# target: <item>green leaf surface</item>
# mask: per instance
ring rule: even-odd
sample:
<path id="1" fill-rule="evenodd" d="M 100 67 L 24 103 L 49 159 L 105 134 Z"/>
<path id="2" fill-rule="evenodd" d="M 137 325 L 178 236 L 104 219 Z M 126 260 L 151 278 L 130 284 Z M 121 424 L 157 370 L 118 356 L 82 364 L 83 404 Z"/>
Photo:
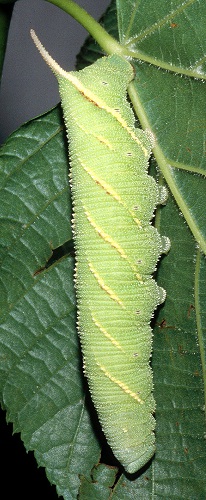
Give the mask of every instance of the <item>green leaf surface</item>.
<path id="1" fill-rule="evenodd" d="M 148 55 L 151 63 L 169 69 L 177 71 L 182 74 L 186 68 L 189 72 L 188 75 L 200 78 L 205 78 L 206 66 L 206 44 L 205 31 L 206 5 L 204 0 L 174 0 L 172 3 L 168 0 L 153 1 L 151 0 L 137 0 L 133 2 L 126 2 L 123 0 L 117 0 L 118 23 L 120 39 L 121 43 L 132 49 L 133 52 L 137 51 L 145 56 Z"/>
<path id="2" fill-rule="evenodd" d="M 206 310 L 205 306 L 206 302 L 206 289 L 205 285 L 206 281 L 206 260 L 199 250 L 196 257 L 195 278 L 195 303 L 197 318 L 197 331 L 202 367 L 203 376 L 204 382 L 206 379 Z M 204 388 L 205 402 L 206 400 L 206 384 L 204 384 Z"/>
<path id="3" fill-rule="evenodd" d="M 157 449 L 155 460 L 152 465 L 152 470 L 155 483 L 154 489 L 158 498 L 164 495 L 172 498 L 172 491 L 175 498 L 204 498 L 206 491 L 206 479 L 204 474 L 206 459 L 206 449 L 204 437 L 205 427 L 203 375 L 197 333 L 197 312 L 195 308 L 194 294 L 195 286 L 195 261 L 197 257 L 196 245 L 175 204 L 171 198 L 163 210 L 161 218 L 161 228 L 163 225 L 172 241 L 171 251 L 161 264 L 158 275 L 159 282 L 167 288 L 167 299 L 159 315 L 154 332 L 153 366 L 154 372 L 155 396 L 157 404 L 156 414 L 157 422 Z"/>
<path id="4" fill-rule="evenodd" d="M 76 331 L 76 314 L 73 281 L 73 257 L 65 256 L 51 262 L 52 251 L 71 238 L 69 189 L 67 172 L 68 168 L 64 135 L 60 110 L 57 108 L 21 128 L 11 136 L 1 151 L 1 278 L 0 282 L 1 312 L 0 346 L 1 396 L 3 406 L 7 408 L 7 419 L 13 422 L 15 432 L 20 432 L 27 450 L 34 450 L 39 465 L 45 466 L 47 475 L 51 482 L 56 484 L 58 493 L 68 499 L 76 498 L 79 485 L 79 474 L 90 472 L 95 455 L 97 462 L 99 455 L 99 447 L 92 429 L 85 401 L 78 337 Z"/>
<path id="5" fill-rule="evenodd" d="M 34 450 L 38 465 L 43 465 L 50 481 L 56 485 L 58 493 L 66 499 L 110 498 L 121 499 L 166 499 L 201 500 L 206 498 L 206 476 L 205 409 L 206 393 L 206 332 L 205 295 L 206 261 L 196 242 L 205 250 L 206 193 L 205 184 L 205 85 L 205 30 L 206 8 L 205 1 L 190 0 L 182 2 L 148 0 L 134 2 L 117 0 L 120 40 L 133 52 L 136 75 L 135 84 L 130 90 L 130 96 L 142 125 L 153 132 L 155 139 L 154 153 L 158 162 L 159 181 L 163 184 L 162 173 L 169 187 L 169 196 L 166 206 L 158 209 L 155 223 L 161 234 L 167 235 L 171 241 L 171 249 L 168 255 L 163 257 L 158 268 L 158 283 L 167 290 L 166 303 L 159 308 L 153 320 L 154 331 L 152 365 L 154 373 L 154 393 L 156 401 L 156 454 L 152 461 L 134 476 L 128 477 L 105 464 L 99 464 L 100 451 L 96 436 L 101 434 L 87 396 L 85 401 L 79 344 L 75 326 L 76 321 L 72 272 L 73 267 L 70 220 L 71 210 L 68 181 L 67 147 L 59 107 L 21 128 L 11 136 L 1 151 L 1 201 L 0 205 L 1 229 L 0 257 L 1 261 L 0 296 L 2 317 L 0 335 L 1 398 L 9 420 L 13 421 L 15 431 L 20 431 L 27 449 Z M 98 45 L 90 42 L 81 54 L 87 64 L 95 59 L 99 52 Z M 106 22 L 115 36 L 114 1 Z M 114 463 L 109 456 L 108 463 Z"/>
<path id="6" fill-rule="evenodd" d="M 141 2 L 135 2 L 126 9 L 126 4 L 121 0 L 117 0 L 117 9 L 121 42 L 133 51 L 134 58 L 139 58 L 147 63 L 134 62 L 136 78 L 131 90 L 130 96 L 142 125 L 151 131 L 154 137 L 154 152 L 160 169 L 194 236 L 204 253 L 206 253 L 206 228 L 204 215 L 206 204 L 206 175 L 205 147 L 206 115 L 202 111 L 206 106 L 205 80 L 206 76 L 205 56 L 206 50 L 205 24 L 206 14 L 206 4 L 204 0 L 196 1 L 176 1 L 171 5 L 170 1 L 158 2 L 152 2 L 148 0 Z"/>
<path id="7" fill-rule="evenodd" d="M 79 500 L 88 499 L 108 500 L 111 498 L 111 494 L 112 488 L 116 478 L 117 470 L 115 467 L 108 467 L 102 464 L 97 465 L 91 472 L 91 476 L 90 480 L 86 479 L 85 477 L 81 477 L 81 484 L 78 498 Z"/>
<path id="8" fill-rule="evenodd" d="M 141 108 L 140 117 L 148 129 L 152 131 L 155 143 L 154 152 L 160 168 L 176 201 L 186 220 L 195 238 L 205 253 L 206 251 L 206 232 L 204 212 L 206 205 L 205 153 L 204 148 L 205 140 L 206 120 L 201 110 L 206 107 L 205 83 L 187 78 L 181 78 L 173 73 L 160 72 L 157 68 L 150 69 L 148 65 L 141 65 L 136 64 L 137 78 L 135 82 L 134 103 L 136 99 L 135 92 L 138 97 L 137 108 Z"/>

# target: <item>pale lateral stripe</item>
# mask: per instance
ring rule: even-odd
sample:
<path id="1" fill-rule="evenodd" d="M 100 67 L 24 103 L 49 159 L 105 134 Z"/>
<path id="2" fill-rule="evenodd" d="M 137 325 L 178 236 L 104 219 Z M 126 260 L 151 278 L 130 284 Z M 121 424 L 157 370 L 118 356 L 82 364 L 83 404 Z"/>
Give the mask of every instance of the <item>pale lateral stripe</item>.
<path id="1" fill-rule="evenodd" d="M 110 334 L 109 333 L 96 319 L 93 315 L 91 316 L 94 323 L 97 328 L 103 333 L 106 338 L 110 340 L 113 345 L 124 352 L 125 352 L 120 343 Z"/>
<path id="2" fill-rule="evenodd" d="M 121 299 L 115 294 L 111 288 L 106 285 L 101 277 L 95 269 L 91 263 L 88 263 L 90 270 L 96 279 L 101 288 L 109 295 L 111 299 L 118 303 L 121 307 L 125 309 L 125 307 Z"/>
<path id="3" fill-rule="evenodd" d="M 113 189 L 114 188 L 96 175 L 96 173 L 89 168 L 82 162 L 80 158 L 78 158 L 79 161 L 82 167 L 95 182 L 97 184 L 101 186 L 105 191 L 105 192 L 111 196 L 123 206 L 128 212 L 131 216 L 135 223 L 141 228 L 142 228 L 142 226 L 140 220 L 136 218 L 121 198 L 119 194 Z"/>
<path id="4" fill-rule="evenodd" d="M 87 209 L 83 205 L 84 212 L 88 221 L 102 239 L 109 244 L 116 250 L 117 250 L 121 257 L 125 259 L 129 265 L 132 271 L 135 273 L 136 277 L 140 283 L 144 283 L 142 277 L 139 273 L 135 272 L 137 271 L 136 266 L 132 265 L 127 255 L 118 243 L 114 241 L 112 237 L 103 231 L 96 223 Z"/>
<path id="5" fill-rule="evenodd" d="M 105 368 L 104 366 L 97 362 L 97 365 L 105 375 L 108 378 L 122 389 L 125 393 L 130 395 L 133 398 L 139 402 L 137 403 L 143 404 L 144 402 L 136 393 L 130 390 L 128 386 L 121 381 L 112 376 Z"/>
<path id="6" fill-rule="evenodd" d="M 98 226 L 94 220 L 91 215 L 86 208 L 87 207 L 82 207 L 84 208 L 84 212 L 88 221 L 95 230 L 101 237 L 105 242 L 109 243 L 112 247 L 116 249 L 121 256 L 121 257 L 125 259 L 129 262 L 128 256 L 126 255 L 124 251 L 118 243 L 109 235 L 103 231 L 101 227 Z"/>

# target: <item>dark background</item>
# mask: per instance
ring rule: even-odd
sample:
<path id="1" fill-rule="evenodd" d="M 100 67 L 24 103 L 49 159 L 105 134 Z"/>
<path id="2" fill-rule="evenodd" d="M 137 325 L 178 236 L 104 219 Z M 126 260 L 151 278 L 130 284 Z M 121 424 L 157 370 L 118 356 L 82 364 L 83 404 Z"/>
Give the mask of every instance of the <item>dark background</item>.
<path id="1" fill-rule="evenodd" d="M 30 28 L 34 28 L 43 43 L 54 58 L 67 70 L 74 69 L 75 57 L 88 34 L 76 21 L 56 7 L 42 0 L 19 0 L 15 5 L 11 23 L 3 73 L 0 97 L 0 144 L 5 141 L 8 135 L 26 121 L 49 109 L 59 101 L 58 87 L 55 79 L 50 70 L 42 60 L 29 35 Z M 1 459 L 0 488 L 0 499 L 9 500 L 13 498 L 19 498 L 23 500 L 35 499 L 42 500 L 57 500 L 58 496 L 55 487 L 50 485 L 47 479 L 43 468 L 38 468 L 32 451 L 27 454 L 19 435 L 12 435 L 12 424 L 6 424 L 5 412 L 0 411 L 0 455 Z M 98 20 L 109 4 L 111 0 L 78 0 L 78 3 Z"/>
<path id="2" fill-rule="evenodd" d="M 56 80 L 36 49 L 29 34 L 31 28 L 35 29 L 42 43 L 63 68 L 69 71 L 74 69 L 76 55 L 79 51 L 87 35 L 86 30 L 67 14 L 55 6 L 42 0 L 18 0 L 15 4 L 10 29 L 8 43 L 3 71 L 0 99 L 0 145 L 4 142 L 9 134 L 26 121 L 49 109 L 59 102 L 58 88 Z M 110 0 L 77 0 L 78 4 L 86 9 L 97 21 L 104 12 L 110 3 Z"/>

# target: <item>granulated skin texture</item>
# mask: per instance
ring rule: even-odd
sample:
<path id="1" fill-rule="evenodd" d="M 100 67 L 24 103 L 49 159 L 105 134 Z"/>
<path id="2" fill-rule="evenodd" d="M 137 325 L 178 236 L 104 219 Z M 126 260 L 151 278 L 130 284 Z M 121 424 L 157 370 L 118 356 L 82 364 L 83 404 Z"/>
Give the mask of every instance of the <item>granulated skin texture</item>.
<path id="1" fill-rule="evenodd" d="M 92 398 L 107 440 L 115 455 L 127 472 L 134 473 L 150 459 L 155 452 L 154 417 L 155 403 L 152 392 L 153 386 L 150 362 L 152 343 L 151 318 L 156 307 L 165 300 L 165 291 L 157 285 L 152 276 L 161 253 L 168 249 L 168 239 L 162 238 L 150 222 L 160 197 L 159 187 L 153 178 L 148 175 L 148 161 L 151 151 L 151 146 L 147 133 L 135 128 L 135 118 L 127 99 L 127 87 L 133 76 L 133 69 L 129 62 L 117 55 L 102 58 L 89 67 L 79 72 L 67 73 L 51 58 L 33 34 L 36 44 L 44 58 L 57 76 L 69 143 L 70 177 L 73 205 L 73 231 L 76 255 L 75 281 L 78 311 L 78 326 L 84 361 L 84 372 L 87 377 Z"/>

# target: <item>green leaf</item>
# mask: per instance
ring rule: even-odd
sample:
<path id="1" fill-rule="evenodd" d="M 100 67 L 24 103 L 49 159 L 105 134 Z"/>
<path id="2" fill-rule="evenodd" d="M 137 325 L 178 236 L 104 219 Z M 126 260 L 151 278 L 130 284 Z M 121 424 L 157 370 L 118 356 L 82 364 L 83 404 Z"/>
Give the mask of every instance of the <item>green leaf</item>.
<path id="1" fill-rule="evenodd" d="M 205 77 L 206 66 L 205 55 L 206 44 L 205 33 L 205 22 L 206 6 L 204 0 L 175 0 L 172 3 L 168 0 L 161 2 L 155 2 L 151 0 L 143 0 L 131 2 L 126 2 L 123 0 L 117 0 L 117 10 L 120 41 L 134 52 L 137 51 L 145 57 L 148 55 L 151 63 L 169 70 L 186 74 L 185 70 L 188 70 L 188 76 L 194 76 L 197 78 Z"/>
<path id="2" fill-rule="evenodd" d="M 205 117 L 200 119 L 202 109 L 206 104 L 204 84 L 192 79 L 181 78 L 173 73 L 160 73 L 156 67 L 151 70 L 147 67 L 137 68 L 138 81 L 135 85 L 135 90 L 138 94 L 138 98 L 144 111 L 144 116 L 147 128 L 152 131 L 155 139 L 154 153 L 158 162 L 159 167 L 195 238 L 205 253 L 206 251 L 206 234 L 203 208 L 206 204 L 204 142 L 204 137 L 206 124 Z M 155 110 L 152 106 L 155 101 Z M 197 200 L 197 192 L 200 201 Z"/>
<path id="3" fill-rule="evenodd" d="M 164 491 L 168 492 L 168 498 L 174 490 L 184 498 L 200 498 L 205 496 L 206 488 L 205 471 L 206 449 L 204 437 L 205 427 L 203 376 L 196 328 L 197 322 L 197 311 L 195 311 L 194 290 L 195 259 L 197 253 L 196 246 L 191 234 L 178 211 L 175 204 L 171 198 L 162 212 L 161 227 L 163 224 L 172 242 L 171 250 L 168 256 L 164 258 L 159 269 L 158 277 L 161 284 L 167 288 L 167 299 L 159 315 L 154 332 L 154 344 L 153 361 L 155 392 L 155 396 L 157 404 L 156 412 L 157 424 L 157 450 L 153 467 L 155 478 L 155 491 L 160 498 Z"/>
<path id="4" fill-rule="evenodd" d="M 202 111 L 206 106 L 205 82 L 206 72 L 205 58 L 206 48 L 205 28 L 206 4 L 204 0 L 196 1 L 184 1 L 176 0 L 171 7 L 171 2 L 167 1 L 155 4 L 149 0 L 142 2 L 133 2 L 132 7 L 121 0 L 117 0 L 117 7 L 120 35 L 120 39 L 132 52 L 134 57 L 151 64 L 135 63 L 136 78 L 131 90 L 130 96 L 142 125 L 153 133 L 155 142 L 154 153 L 160 169 L 194 236 L 204 253 L 206 253 L 206 232 L 204 215 L 206 206 L 205 153 L 205 140 L 206 116 Z M 195 177 L 191 174 L 201 174 L 203 177 Z M 201 202 L 197 202 L 197 191 Z"/>
<path id="5" fill-rule="evenodd" d="M 78 499 L 80 500 L 89 498 L 93 499 L 94 498 L 98 498 L 98 500 L 106 500 L 111 498 L 111 488 L 112 488 L 116 478 L 117 469 L 115 468 L 105 466 L 101 464 L 93 468 L 91 475 L 90 481 L 82 476 L 81 478 L 81 484 Z"/>
<path id="6" fill-rule="evenodd" d="M 76 498 L 79 485 L 79 474 L 84 473 L 86 477 L 94 463 L 99 458 L 99 447 L 92 429 L 85 400 L 78 337 L 76 331 L 76 315 L 73 282 L 73 258 L 64 254 L 59 248 L 71 238 L 69 193 L 66 149 L 60 110 L 57 108 L 21 128 L 10 137 L 1 152 L 1 267 L 0 296 L 2 301 L 0 338 L 1 396 L 3 406 L 7 408 L 7 418 L 14 423 L 14 432 L 20 432 L 27 450 L 34 450 L 38 463 L 46 468 L 47 475 L 51 482 L 56 484 L 58 493 L 67 499 Z M 54 250 L 57 246 L 56 257 Z"/>
<path id="7" fill-rule="evenodd" d="M 202 366 L 203 378 L 204 382 L 206 379 L 206 321 L 205 314 L 206 292 L 205 288 L 206 278 L 206 260 L 204 256 L 198 250 L 196 259 L 195 276 L 195 303 L 197 318 L 197 332 Z M 206 384 L 204 384 L 204 388 L 205 402 L 206 400 Z"/>

